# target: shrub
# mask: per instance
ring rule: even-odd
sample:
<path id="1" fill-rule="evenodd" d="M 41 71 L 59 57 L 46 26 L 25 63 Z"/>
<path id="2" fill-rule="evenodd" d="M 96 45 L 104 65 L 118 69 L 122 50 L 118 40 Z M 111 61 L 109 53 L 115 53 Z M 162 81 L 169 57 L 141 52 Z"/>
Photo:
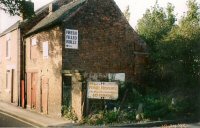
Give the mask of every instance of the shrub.
<path id="1" fill-rule="evenodd" d="M 62 116 L 66 118 L 70 119 L 74 121 L 77 121 L 78 119 L 76 115 L 72 110 L 72 107 L 63 106 L 62 109 Z"/>

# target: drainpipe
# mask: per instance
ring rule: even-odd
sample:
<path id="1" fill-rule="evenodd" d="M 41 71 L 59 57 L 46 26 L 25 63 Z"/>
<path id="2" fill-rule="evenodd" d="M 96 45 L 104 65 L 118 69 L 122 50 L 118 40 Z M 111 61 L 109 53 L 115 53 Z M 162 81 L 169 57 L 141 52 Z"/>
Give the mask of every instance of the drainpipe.
<path id="1" fill-rule="evenodd" d="M 21 34 L 20 27 L 18 27 L 18 37 L 17 41 L 18 39 L 17 46 L 17 58 L 18 56 L 17 63 L 17 76 L 16 76 L 18 81 L 17 86 L 18 84 L 18 92 L 17 90 L 18 98 L 18 106 L 20 106 L 21 101 L 20 103 L 21 99 L 21 92 L 20 94 L 21 90 L 21 87 L 20 89 L 21 83 Z"/>
<path id="2" fill-rule="evenodd" d="M 26 66 L 26 41 L 25 43 L 23 36 L 22 39 L 22 80 L 24 80 L 24 102 L 25 102 L 24 106 L 26 107 L 27 103 L 26 105 L 27 101 L 27 81 Z"/>
<path id="3" fill-rule="evenodd" d="M 24 88 L 24 106 L 26 109 L 27 101 L 27 73 L 25 71 L 24 85 L 25 83 Z"/>

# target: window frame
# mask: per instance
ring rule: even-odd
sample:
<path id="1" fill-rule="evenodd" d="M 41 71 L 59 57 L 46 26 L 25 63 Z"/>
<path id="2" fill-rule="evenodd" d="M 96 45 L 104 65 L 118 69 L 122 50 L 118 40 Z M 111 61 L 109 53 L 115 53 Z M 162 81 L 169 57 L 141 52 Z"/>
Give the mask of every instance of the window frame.
<path id="1" fill-rule="evenodd" d="M 11 37 L 10 33 L 6 35 L 6 59 L 9 60 L 11 59 Z"/>
<path id="2" fill-rule="evenodd" d="M 31 60 L 35 60 L 37 58 L 35 54 L 34 57 L 32 52 L 36 49 L 33 48 L 37 47 L 38 42 L 36 37 L 31 37 L 30 41 L 30 45 L 29 58 Z"/>
<path id="3" fill-rule="evenodd" d="M 43 43 L 42 41 L 43 51 L 43 59 L 48 59 L 49 57 L 49 42 L 48 41 L 44 41 Z"/>
<path id="4" fill-rule="evenodd" d="M 0 65 L 2 61 L 2 54 L 3 56 L 2 50 L 3 52 L 2 47 L 2 43 L 0 41 Z"/>

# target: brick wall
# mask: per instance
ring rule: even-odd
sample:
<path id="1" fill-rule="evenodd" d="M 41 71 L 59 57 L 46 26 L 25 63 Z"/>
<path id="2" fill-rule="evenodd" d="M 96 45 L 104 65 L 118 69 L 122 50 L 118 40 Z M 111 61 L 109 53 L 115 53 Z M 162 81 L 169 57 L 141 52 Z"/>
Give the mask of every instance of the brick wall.
<path id="1" fill-rule="evenodd" d="M 71 29 L 77 29 L 79 32 L 79 49 L 75 50 L 65 49 L 63 44 L 63 69 L 68 70 L 82 70 L 86 72 L 92 73 L 126 73 L 126 80 L 130 81 L 134 81 L 134 74 L 135 60 L 134 51 L 144 51 L 144 45 L 134 30 L 130 26 L 116 5 L 112 0 L 88 0 L 88 2 L 74 17 L 69 20 L 66 20 L 63 25 L 63 34 L 66 28 Z"/>

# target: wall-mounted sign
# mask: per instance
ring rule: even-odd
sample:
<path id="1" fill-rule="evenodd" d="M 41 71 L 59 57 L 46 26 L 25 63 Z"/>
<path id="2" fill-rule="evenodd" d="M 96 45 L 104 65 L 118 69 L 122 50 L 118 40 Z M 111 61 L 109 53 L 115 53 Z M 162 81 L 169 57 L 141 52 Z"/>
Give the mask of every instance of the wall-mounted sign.
<path id="1" fill-rule="evenodd" d="M 72 49 L 78 49 L 78 30 L 66 29 L 65 32 L 65 48 Z"/>
<path id="2" fill-rule="evenodd" d="M 118 96 L 118 84 L 115 82 L 89 82 L 88 85 L 87 94 L 87 98 L 94 99 L 102 99 L 117 100 Z"/>

